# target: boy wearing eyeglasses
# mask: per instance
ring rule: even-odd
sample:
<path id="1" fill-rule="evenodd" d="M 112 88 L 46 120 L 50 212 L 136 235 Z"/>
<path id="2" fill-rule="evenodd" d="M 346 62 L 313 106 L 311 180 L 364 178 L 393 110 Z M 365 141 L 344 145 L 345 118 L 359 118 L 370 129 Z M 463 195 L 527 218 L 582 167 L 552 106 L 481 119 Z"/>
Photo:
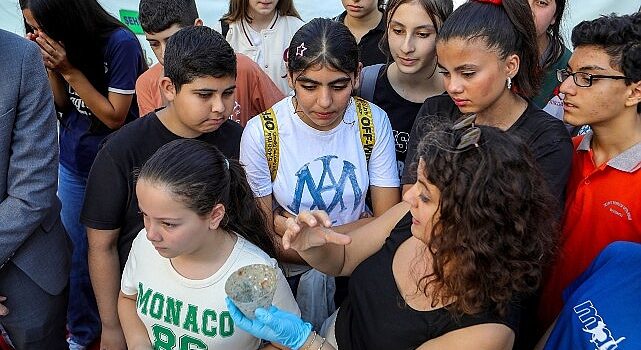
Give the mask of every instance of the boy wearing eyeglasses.
<path id="1" fill-rule="evenodd" d="M 559 71 L 560 91 L 563 95 L 564 121 L 573 125 L 589 125 L 592 131 L 573 139 L 575 151 L 573 157 L 572 168 L 567 188 L 567 195 L 559 256 L 555 262 L 545 283 L 540 308 L 541 326 L 546 327 L 550 325 L 563 306 L 562 292 L 585 270 L 604 247 L 615 241 L 630 241 L 641 242 L 641 34 L 638 28 L 641 22 L 641 14 L 601 17 L 591 21 L 584 21 L 575 27 L 572 34 L 572 42 L 575 49 L 566 69 Z"/>

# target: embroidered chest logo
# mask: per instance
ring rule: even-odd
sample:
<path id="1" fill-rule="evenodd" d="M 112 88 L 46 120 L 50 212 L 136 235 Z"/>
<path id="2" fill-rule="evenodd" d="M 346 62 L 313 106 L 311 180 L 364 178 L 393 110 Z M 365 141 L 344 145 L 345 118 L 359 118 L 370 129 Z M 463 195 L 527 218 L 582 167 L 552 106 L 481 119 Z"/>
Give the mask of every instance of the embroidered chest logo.
<path id="1" fill-rule="evenodd" d="M 589 300 L 577 305 L 573 309 L 583 326 L 582 330 L 591 336 L 590 342 L 595 345 L 595 350 L 611 350 L 618 349 L 618 344 L 625 340 L 625 337 L 620 337 L 619 339 L 615 340 L 610 330 L 590 300 Z"/>
<path id="2" fill-rule="evenodd" d="M 323 210 L 329 213 L 339 204 L 341 212 L 347 209 L 343 199 L 345 187 L 349 183 L 352 188 L 354 195 L 354 200 L 352 212 L 356 210 L 362 198 L 363 192 L 359 186 L 355 171 L 356 167 L 350 162 L 343 160 L 343 164 L 340 176 L 337 180 L 330 165 L 332 160 L 339 157 L 332 155 L 327 155 L 316 159 L 312 162 L 306 164 L 296 172 L 297 182 L 292 203 L 287 206 L 293 213 L 299 213 L 304 190 L 306 187 L 313 202 L 308 210 Z M 322 172 L 316 184 L 310 166 L 315 170 L 319 162 L 322 167 Z M 333 195 L 331 201 L 328 206 L 323 196 L 327 192 Z"/>
<path id="3" fill-rule="evenodd" d="M 632 217 L 631 212 L 624 204 L 618 201 L 608 201 L 604 203 L 603 202 L 603 207 L 613 214 L 619 217 L 629 221 L 632 221 Z"/>

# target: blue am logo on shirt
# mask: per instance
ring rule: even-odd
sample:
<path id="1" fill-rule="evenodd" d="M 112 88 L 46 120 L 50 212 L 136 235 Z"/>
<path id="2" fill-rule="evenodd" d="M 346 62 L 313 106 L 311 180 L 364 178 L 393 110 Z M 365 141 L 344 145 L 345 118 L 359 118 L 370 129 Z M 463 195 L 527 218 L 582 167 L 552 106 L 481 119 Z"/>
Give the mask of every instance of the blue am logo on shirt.
<path id="1" fill-rule="evenodd" d="M 299 213 L 304 190 L 307 189 L 313 202 L 309 210 L 323 210 L 329 213 L 333 211 L 336 206 L 340 205 L 340 212 L 348 209 L 343 198 L 345 188 L 348 184 L 353 188 L 354 199 L 352 212 L 356 211 L 362 199 L 363 193 L 358 183 L 358 179 L 355 171 L 356 167 L 350 161 L 343 160 L 340 176 L 336 177 L 331 166 L 331 161 L 338 158 L 336 155 L 327 155 L 315 159 L 315 160 L 304 165 L 296 172 L 297 181 L 292 203 L 286 207 L 295 213 Z M 317 184 L 314 178 L 313 171 L 309 168 L 318 169 L 320 164 L 321 171 L 322 171 Z M 331 202 L 328 205 L 322 195 L 327 192 L 333 193 Z"/>

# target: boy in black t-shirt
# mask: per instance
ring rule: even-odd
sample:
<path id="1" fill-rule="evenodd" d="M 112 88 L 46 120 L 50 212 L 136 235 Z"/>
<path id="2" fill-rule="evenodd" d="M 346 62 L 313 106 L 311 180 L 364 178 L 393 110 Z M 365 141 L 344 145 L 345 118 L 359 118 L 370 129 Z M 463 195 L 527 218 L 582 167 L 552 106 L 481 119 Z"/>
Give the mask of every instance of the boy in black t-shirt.
<path id="1" fill-rule="evenodd" d="M 345 11 L 333 19 L 346 25 L 357 40 L 362 66 L 367 66 L 387 62 L 387 55 L 380 49 L 379 44 L 386 30 L 386 20 L 383 15 L 383 0 L 341 0 Z"/>
<path id="2" fill-rule="evenodd" d="M 134 174 L 157 149 L 173 140 L 181 138 L 195 138 L 215 145 L 229 158 L 238 159 L 242 129 L 240 125 L 228 119 L 233 111 L 236 70 L 236 58 L 233 50 L 221 35 L 208 27 L 187 27 L 174 34 L 168 43 L 165 52 L 165 75 L 160 82 L 161 91 L 168 102 L 167 107 L 130 123 L 111 136 L 98 154 L 89 174 L 81 218 L 81 222 L 87 226 L 89 268 L 102 322 L 102 347 L 125 349 L 125 341 L 117 315 L 117 302 L 121 272 L 127 258 L 132 242 L 144 225 L 140 214 L 134 189 L 135 178 Z"/>

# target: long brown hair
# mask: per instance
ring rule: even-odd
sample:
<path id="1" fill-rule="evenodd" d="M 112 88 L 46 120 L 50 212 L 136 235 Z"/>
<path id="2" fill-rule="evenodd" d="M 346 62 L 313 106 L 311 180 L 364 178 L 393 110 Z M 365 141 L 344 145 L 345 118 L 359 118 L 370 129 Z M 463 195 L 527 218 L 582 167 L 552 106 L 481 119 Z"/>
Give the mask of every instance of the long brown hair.
<path id="1" fill-rule="evenodd" d="M 482 133 L 477 146 L 462 151 L 455 148 L 467 130 L 451 130 L 452 122 L 436 119 L 427 127 L 425 136 L 419 147 L 418 156 L 424 164 L 425 178 L 440 190 L 439 215 L 433 228 L 426 248 L 432 257 L 432 271 L 419 279 L 419 290 L 431 298 L 433 306 L 444 304 L 457 314 L 474 314 L 488 311 L 506 317 L 511 303 L 534 293 L 542 280 L 543 272 L 554 255 L 558 233 L 554 201 L 526 145 L 518 138 L 493 127 L 478 126 Z"/>
<path id="2" fill-rule="evenodd" d="M 452 0 L 389 0 L 386 5 L 386 10 L 384 14 L 386 20 L 387 26 L 379 44 L 381 51 L 387 53 L 388 64 L 392 63 L 390 52 L 388 39 L 390 30 L 389 25 L 391 19 L 399 7 L 404 4 L 416 2 L 421 5 L 434 25 L 437 35 L 443 23 L 453 11 L 453 4 Z"/>
<path id="3" fill-rule="evenodd" d="M 220 20 L 228 24 L 244 19 L 250 24 L 253 20 L 249 14 L 248 8 L 249 6 L 249 0 L 229 0 L 229 10 Z M 302 19 L 294 5 L 293 0 L 279 0 L 276 6 L 276 11 L 281 16 L 291 16 L 296 17 L 302 20 Z"/>

